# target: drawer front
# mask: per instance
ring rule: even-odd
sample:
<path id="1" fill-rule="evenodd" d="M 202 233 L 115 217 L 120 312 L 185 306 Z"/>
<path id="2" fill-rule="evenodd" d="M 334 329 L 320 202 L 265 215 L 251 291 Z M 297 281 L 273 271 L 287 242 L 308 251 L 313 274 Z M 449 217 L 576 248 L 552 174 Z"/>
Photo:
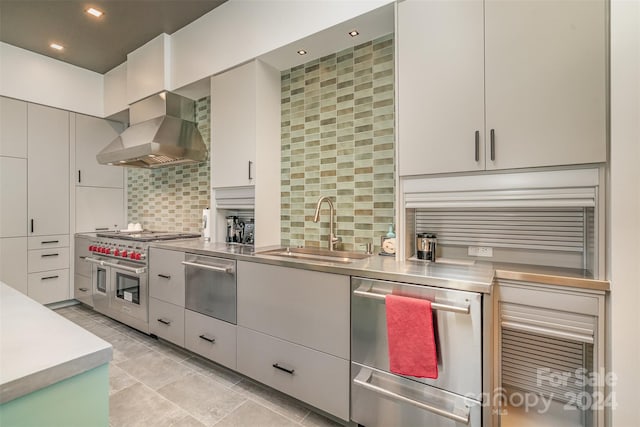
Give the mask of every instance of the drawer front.
<path id="1" fill-rule="evenodd" d="M 238 343 L 237 370 L 250 377 L 344 420 L 349 420 L 349 361 L 238 326 Z"/>
<path id="2" fill-rule="evenodd" d="M 91 281 L 90 277 L 74 274 L 74 298 L 79 301 L 92 307 L 93 307 L 93 299 Z"/>
<path id="3" fill-rule="evenodd" d="M 408 426 L 470 427 L 482 427 L 482 412 L 480 403 L 462 396 L 422 384 L 405 378 L 352 363 L 351 400 L 351 420 L 359 424 L 369 427 L 383 427 L 399 425 Z"/>
<path id="4" fill-rule="evenodd" d="M 28 296 L 40 303 L 45 304 L 67 300 L 70 298 L 69 293 L 69 269 L 62 269 L 28 274 Z"/>
<path id="5" fill-rule="evenodd" d="M 75 240 L 74 263 L 73 267 L 75 275 L 79 274 L 83 276 L 90 277 L 91 275 L 91 263 L 84 261 L 84 258 L 91 255 L 91 253 L 88 248 L 91 243 L 91 241 L 87 239 L 79 237 L 76 237 Z"/>
<path id="6" fill-rule="evenodd" d="M 344 359 L 350 359 L 349 343 L 350 299 L 349 277 L 340 275 L 246 262 L 238 262 L 238 325 L 242 326 L 328 353 Z"/>
<path id="7" fill-rule="evenodd" d="M 236 326 L 189 310 L 185 310 L 185 347 L 190 350 L 208 359 L 228 367 L 232 369 L 236 369 Z"/>
<path id="8" fill-rule="evenodd" d="M 28 250 L 41 249 L 45 249 L 61 247 L 69 247 L 70 245 L 69 235 L 54 235 L 50 236 L 32 236 L 28 237 Z"/>
<path id="9" fill-rule="evenodd" d="M 28 267 L 29 273 L 39 272 L 58 269 L 69 269 L 69 248 L 57 247 L 56 248 L 35 250 L 28 250 Z"/>
<path id="10" fill-rule="evenodd" d="M 159 337 L 182 347 L 184 347 L 185 319 L 184 308 L 150 297 L 149 302 L 149 327 L 150 333 L 154 334 Z"/>
<path id="11" fill-rule="evenodd" d="M 160 300 L 184 307 L 185 303 L 185 275 L 184 266 L 181 262 L 185 260 L 185 252 L 167 250 L 155 248 L 150 248 L 149 272 L 150 296 Z"/>
<path id="12" fill-rule="evenodd" d="M 467 292 L 354 277 L 352 281 L 351 358 L 354 362 L 360 363 L 385 371 L 390 371 L 389 362 L 388 338 L 385 295 L 394 294 L 419 299 L 425 299 L 437 304 L 432 305 L 434 335 L 437 357 L 438 379 L 412 377 L 413 380 L 463 395 L 468 393 L 479 394 L 482 390 L 482 296 L 477 293 Z M 467 308 L 468 312 L 455 311 L 456 308 Z"/>

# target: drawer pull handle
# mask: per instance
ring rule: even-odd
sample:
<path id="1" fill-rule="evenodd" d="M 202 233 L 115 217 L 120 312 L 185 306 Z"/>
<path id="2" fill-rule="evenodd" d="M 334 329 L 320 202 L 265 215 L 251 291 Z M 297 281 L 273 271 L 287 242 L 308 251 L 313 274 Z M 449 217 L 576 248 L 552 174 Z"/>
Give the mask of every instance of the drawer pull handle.
<path id="1" fill-rule="evenodd" d="M 158 278 L 159 277 L 166 279 L 170 279 L 171 277 L 170 275 L 158 274 Z"/>
<path id="2" fill-rule="evenodd" d="M 442 311 L 446 311 L 463 314 L 470 314 L 470 305 L 466 304 L 462 306 L 457 306 L 432 302 L 431 307 L 434 310 Z M 359 289 L 353 290 L 353 295 L 382 301 L 384 302 L 387 294 L 364 291 Z"/>
<path id="3" fill-rule="evenodd" d="M 41 244 L 52 244 L 59 243 L 59 240 L 52 240 L 48 241 L 42 241 Z"/>
<path id="4" fill-rule="evenodd" d="M 108 231 L 109 229 L 109 227 L 97 227 L 96 226 L 95 231 Z"/>
<path id="5" fill-rule="evenodd" d="M 50 276 L 42 277 L 41 280 L 44 280 L 55 279 L 59 278 L 59 275 L 53 275 L 55 276 Z"/>
<path id="6" fill-rule="evenodd" d="M 84 292 L 88 292 L 88 288 L 77 288 L 81 291 Z"/>
<path id="7" fill-rule="evenodd" d="M 293 375 L 295 370 L 293 369 L 288 369 L 281 366 L 277 363 L 274 363 L 272 366 L 277 369 L 287 373 Z"/>
<path id="8" fill-rule="evenodd" d="M 58 253 L 54 253 L 52 254 L 42 254 L 41 257 L 52 257 L 59 256 L 59 254 Z"/>
<path id="9" fill-rule="evenodd" d="M 200 337 L 199 338 L 213 344 L 216 341 L 215 338 L 210 338 L 203 334 L 198 336 Z"/>
<path id="10" fill-rule="evenodd" d="M 181 263 L 186 266 L 197 268 L 205 269 L 213 271 L 227 273 L 231 273 L 233 268 L 229 267 L 221 267 L 209 265 L 202 264 L 186 261 L 182 261 Z"/>
<path id="11" fill-rule="evenodd" d="M 161 318 L 158 318 L 157 321 L 165 325 L 170 325 L 171 323 L 172 322 Z"/>

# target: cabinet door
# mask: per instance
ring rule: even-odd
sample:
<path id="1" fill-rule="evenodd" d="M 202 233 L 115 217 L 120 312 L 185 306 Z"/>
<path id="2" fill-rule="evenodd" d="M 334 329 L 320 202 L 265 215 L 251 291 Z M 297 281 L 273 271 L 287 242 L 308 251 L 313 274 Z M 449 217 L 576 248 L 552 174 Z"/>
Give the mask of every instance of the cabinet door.
<path id="1" fill-rule="evenodd" d="M 491 159 L 491 143 L 487 144 L 487 169 L 496 169 L 601 162 L 606 161 L 606 5 L 604 0 L 582 1 L 553 0 L 549 1 L 508 1 L 486 0 L 486 124 L 487 142 L 493 128 L 495 137 L 494 159 Z"/>
<path id="2" fill-rule="evenodd" d="M 0 237 L 11 237 L 26 236 L 27 232 L 27 226 L 25 221 L 27 217 L 27 160 L 22 158 L 6 157 L 0 156 Z"/>
<path id="3" fill-rule="evenodd" d="M 69 113 L 65 111 L 28 103 L 28 220 L 33 221 L 33 227 L 29 226 L 29 234 L 36 235 L 69 234 Z"/>
<path id="4" fill-rule="evenodd" d="M 108 120 L 77 114 L 75 122 L 76 173 L 75 177 L 76 185 L 81 186 L 112 187 L 123 188 L 124 168 L 97 164 L 96 155 L 119 135 L 123 129 L 122 124 Z"/>
<path id="5" fill-rule="evenodd" d="M 26 295 L 28 293 L 27 282 L 28 267 L 27 266 L 27 237 L 20 237 L 18 238 L 0 238 L 0 281 L 16 289 Z"/>
<path id="6" fill-rule="evenodd" d="M 185 269 L 182 263 L 185 259 L 185 253 L 180 251 L 174 251 L 156 248 L 150 248 L 149 271 L 149 292 L 151 296 L 159 300 L 183 307 L 185 306 Z"/>
<path id="7" fill-rule="evenodd" d="M 398 4 L 398 66 L 399 172 L 401 176 L 449 172 L 484 170 L 484 87 L 483 4 L 483 0 L 439 1 L 407 0 Z"/>
<path id="8" fill-rule="evenodd" d="M 81 187 L 76 187 L 76 227 L 75 232 L 91 232 L 108 229 L 119 229 L 124 228 L 125 223 L 124 214 L 124 190 L 119 188 Z"/>
<path id="9" fill-rule="evenodd" d="M 350 359 L 350 277 L 346 276 L 256 263 L 239 261 L 237 265 L 237 307 L 238 311 L 237 324 L 292 342 L 346 359 Z"/>
<path id="10" fill-rule="evenodd" d="M 3 97 L 0 97 L 0 156 L 6 156 L 26 158 L 27 154 L 27 105 L 25 102 Z"/>
<path id="11" fill-rule="evenodd" d="M 215 188 L 254 185 L 254 169 L 256 145 L 256 66 L 254 61 L 213 77 L 211 83 L 212 136 L 211 153 L 211 162 L 212 184 Z"/>

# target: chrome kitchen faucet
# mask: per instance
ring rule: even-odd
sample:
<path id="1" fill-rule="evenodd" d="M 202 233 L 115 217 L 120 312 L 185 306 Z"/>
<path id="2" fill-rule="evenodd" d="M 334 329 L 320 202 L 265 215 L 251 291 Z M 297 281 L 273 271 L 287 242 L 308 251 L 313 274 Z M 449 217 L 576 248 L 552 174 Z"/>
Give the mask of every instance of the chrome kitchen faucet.
<path id="1" fill-rule="evenodd" d="M 328 237 L 328 247 L 329 251 L 334 251 L 336 246 L 341 240 L 340 238 L 336 237 L 334 232 L 335 228 L 334 217 L 334 211 L 335 211 L 333 203 L 329 197 L 330 196 L 323 196 L 318 200 L 314 217 L 313 222 L 316 223 L 319 221 L 321 204 L 325 201 L 329 204 L 329 212 L 330 217 L 329 221 L 330 227 Z"/>

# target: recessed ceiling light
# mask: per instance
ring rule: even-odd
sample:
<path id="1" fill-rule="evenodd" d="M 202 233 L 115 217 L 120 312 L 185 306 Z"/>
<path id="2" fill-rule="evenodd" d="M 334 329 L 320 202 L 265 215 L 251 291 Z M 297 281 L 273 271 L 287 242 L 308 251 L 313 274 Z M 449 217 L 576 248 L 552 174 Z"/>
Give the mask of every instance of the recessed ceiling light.
<path id="1" fill-rule="evenodd" d="M 296 52 L 300 55 L 305 55 L 309 52 L 305 51 L 307 50 L 301 49 Z"/>
<path id="2" fill-rule="evenodd" d="M 51 43 L 50 46 L 53 49 L 60 51 L 64 49 L 65 48 L 61 45 L 56 43 Z"/>
<path id="3" fill-rule="evenodd" d="M 95 17 L 101 17 L 103 14 L 103 12 L 99 10 L 92 7 L 88 8 L 85 12 Z"/>
<path id="4" fill-rule="evenodd" d="M 348 33 L 351 37 L 355 37 L 359 35 L 359 32 L 357 30 L 353 30 Z"/>

